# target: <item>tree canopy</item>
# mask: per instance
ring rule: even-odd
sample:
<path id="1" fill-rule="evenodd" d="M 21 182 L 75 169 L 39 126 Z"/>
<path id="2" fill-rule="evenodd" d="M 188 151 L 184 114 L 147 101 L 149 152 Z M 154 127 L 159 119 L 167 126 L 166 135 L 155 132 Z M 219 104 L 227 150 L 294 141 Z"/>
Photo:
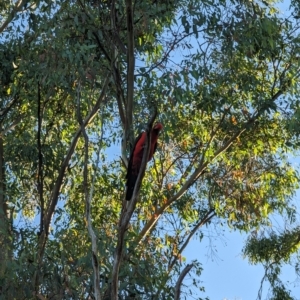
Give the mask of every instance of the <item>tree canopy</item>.
<path id="1" fill-rule="evenodd" d="M 242 253 L 251 263 L 265 266 L 265 279 L 271 284 L 269 299 L 296 299 L 280 279 L 281 267 L 287 263 L 292 264 L 299 276 L 299 257 L 300 237 L 298 208 L 295 204 L 295 194 L 299 186 L 299 173 L 294 162 L 300 148 L 300 65 L 300 41 L 299 2 L 292 0 L 288 12 L 281 14 L 276 1 L 212 0 L 157 1 L 153 0 L 83 0 L 61 1 L 18 0 L 0 2 L 0 254 L 0 299 L 186 299 L 190 296 L 200 299 L 207 297 L 200 282 L 202 267 L 200 260 L 187 264 L 183 252 L 193 237 L 203 238 L 202 226 L 225 226 L 250 234 Z M 145 144 L 143 161 L 131 201 L 125 201 L 125 186 L 128 161 L 136 136 L 145 129 L 148 134 L 157 120 L 164 126 L 154 158 L 146 167 L 151 134 Z M 275 230 L 272 220 L 275 214 L 282 216 L 282 230 Z M 193 287 L 184 284 L 187 275 L 193 277 Z M 262 286 L 258 293 L 258 300 L 262 297 Z"/>

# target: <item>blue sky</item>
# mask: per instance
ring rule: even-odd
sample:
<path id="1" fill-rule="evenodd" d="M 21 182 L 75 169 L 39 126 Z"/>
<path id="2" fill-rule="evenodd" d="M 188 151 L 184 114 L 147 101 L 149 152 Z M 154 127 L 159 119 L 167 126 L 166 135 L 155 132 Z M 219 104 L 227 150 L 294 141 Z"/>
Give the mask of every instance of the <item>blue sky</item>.
<path id="1" fill-rule="evenodd" d="M 206 237 L 201 241 L 193 239 L 186 249 L 183 254 L 186 258 L 188 263 L 196 259 L 202 264 L 203 270 L 200 278 L 205 288 L 205 292 L 198 295 L 204 298 L 207 296 L 212 300 L 256 300 L 261 282 L 264 275 L 264 269 L 262 265 L 251 265 L 242 255 L 242 250 L 247 238 L 246 234 L 226 228 L 222 235 L 211 238 Z M 291 291 L 292 296 L 300 300 L 300 280 L 297 276 L 293 267 L 287 265 L 282 268 L 282 272 L 280 277 L 283 282 L 287 284 L 287 288 Z M 288 11 L 290 2 L 285 0 L 278 3 L 281 12 L 284 17 L 289 15 Z M 266 299 L 268 292 L 269 285 L 265 281 L 263 288 L 262 299 Z M 298 192 L 295 198 L 295 202 L 299 202 L 300 192 Z M 213 256 L 211 249 L 215 250 Z M 300 205 L 298 204 L 298 212 L 300 208 Z"/>
<path id="2" fill-rule="evenodd" d="M 264 275 L 264 269 L 262 265 L 250 265 L 247 260 L 243 258 L 242 251 L 247 238 L 247 234 L 225 228 L 223 232 L 218 234 L 213 234 L 213 230 L 209 231 L 212 235 L 207 234 L 205 238 L 201 241 L 194 239 L 188 246 L 183 254 L 189 263 L 193 260 L 197 260 L 202 264 L 203 270 L 200 278 L 206 291 L 198 295 L 204 298 L 207 296 L 212 300 L 256 300 L 261 282 Z M 298 278 L 293 267 L 289 265 L 284 265 L 280 278 L 287 286 L 291 293 L 296 299 L 300 299 L 300 278 Z M 265 281 L 263 288 L 262 299 L 266 299 L 268 293 L 269 285 Z M 274 223 L 280 227 L 282 221 L 274 217 Z M 300 192 L 298 192 L 294 201 L 299 201 Z M 298 212 L 300 205 L 298 204 Z"/>
<path id="3" fill-rule="evenodd" d="M 184 253 L 188 260 L 196 259 L 202 263 L 203 267 L 203 272 L 201 276 L 201 280 L 206 291 L 203 295 L 208 296 L 213 300 L 221 300 L 225 299 L 236 300 L 252 300 L 256 298 L 260 283 L 264 273 L 263 266 L 251 266 L 242 257 L 241 252 L 246 236 L 239 233 L 226 230 L 224 237 L 214 238 L 211 245 L 206 237 L 201 244 L 193 240 L 192 242 Z M 211 246 L 217 250 L 214 257 L 211 256 L 210 251 Z"/>
<path id="4" fill-rule="evenodd" d="M 264 274 L 264 268 L 260 265 L 250 265 L 247 260 L 242 258 L 242 251 L 247 235 L 225 229 L 224 236 L 213 238 L 210 243 L 207 237 L 200 242 L 195 239 L 191 242 L 184 253 L 188 263 L 195 259 L 202 263 L 203 271 L 200 278 L 205 288 L 205 293 L 198 294 L 203 298 L 207 296 L 212 300 L 256 300 L 261 282 Z M 284 282 L 290 282 L 287 287 L 292 291 L 292 295 L 300 298 L 300 281 L 297 277 L 293 268 L 287 265 L 283 270 L 281 278 Z M 265 299 L 268 292 L 268 284 L 265 283 L 264 286 L 262 299 Z M 212 258 L 210 249 L 213 246 L 217 251 Z"/>

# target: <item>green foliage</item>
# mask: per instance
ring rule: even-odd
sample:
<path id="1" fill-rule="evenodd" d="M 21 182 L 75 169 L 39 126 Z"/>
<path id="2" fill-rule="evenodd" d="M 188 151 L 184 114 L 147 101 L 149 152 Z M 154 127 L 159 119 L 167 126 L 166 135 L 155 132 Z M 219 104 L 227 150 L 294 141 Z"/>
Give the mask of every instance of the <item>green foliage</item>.
<path id="1" fill-rule="evenodd" d="M 294 16 L 287 18 L 280 16 L 274 1 L 136 1 L 133 6 L 133 32 L 128 21 L 128 1 L 21 1 L 19 7 L 7 2 L 0 4 L 1 27 L 0 64 L 0 138 L 3 142 L 4 174 L 0 180 L 5 185 L 0 202 L 13 229 L 1 228 L 12 242 L 13 248 L 0 279 L 0 299 L 26 298 L 77 299 L 94 298 L 95 288 L 93 262 L 97 259 L 100 276 L 99 285 L 103 299 L 109 299 L 122 212 L 127 204 L 123 202 L 127 160 L 119 154 L 129 153 L 130 143 L 144 127 L 156 106 L 159 120 L 164 126 L 154 160 L 148 164 L 136 206 L 124 236 L 124 249 L 119 275 L 119 298 L 124 299 L 173 299 L 176 283 L 187 260 L 183 255 L 185 249 L 195 235 L 201 241 L 204 237 L 202 226 L 226 224 L 234 230 L 266 232 L 275 213 L 296 221 L 297 215 L 292 205 L 294 195 L 299 186 L 299 175 L 290 157 L 299 151 L 299 35 L 298 4 L 292 2 Z M 271 283 L 273 299 L 292 299 L 288 290 L 278 277 L 283 263 L 291 263 L 299 248 L 299 230 L 296 226 L 291 230 L 248 239 L 244 252 L 251 262 L 266 265 L 266 279 Z M 204 287 L 195 279 L 201 275 L 202 265 L 194 262 L 192 270 L 193 288 L 182 285 L 181 299 L 203 296 Z M 129 74 L 132 67 L 134 71 L 133 83 Z M 129 60 L 132 54 L 135 59 L 135 65 Z M 52 220 L 49 231 L 46 224 Z M 96 239 L 90 232 L 92 226 Z"/>
<path id="2" fill-rule="evenodd" d="M 288 262 L 292 254 L 297 252 L 300 246 L 299 228 L 292 229 L 294 230 L 284 232 L 283 234 L 279 235 L 272 233 L 268 236 L 263 236 L 259 238 L 251 238 L 249 239 L 245 248 L 244 253 L 249 258 L 252 263 L 265 262 L 269 263 L 274 262 L 278 263 L 282 261 L 284 262 Z"/>
<path id="3" fill-rule="evenodd" d="M 247 242 L 243 251 L 245 256 L 248 257 L 249 261 L 254 264 L 262 263 L 265 268 L 265 274 L 264 279 L 269 281 L 271 292 L 270 300 L 281 299 L 296 299 L 291 296 L 291 291 L 287 290 L 284 284 L 280 279 L 281 269 L 282 265 L 289 263 L 293 264 L 293 257 L 298 254 L 300 246 L 299 229 L 298 227 L 291 230 L 287 230 L 281 233 L 276 233 L 271 231 L 268 235 L 256 236 L 250 237 Z M 295 271 L 297 271 L 297 262 L 295 266 Z"/>

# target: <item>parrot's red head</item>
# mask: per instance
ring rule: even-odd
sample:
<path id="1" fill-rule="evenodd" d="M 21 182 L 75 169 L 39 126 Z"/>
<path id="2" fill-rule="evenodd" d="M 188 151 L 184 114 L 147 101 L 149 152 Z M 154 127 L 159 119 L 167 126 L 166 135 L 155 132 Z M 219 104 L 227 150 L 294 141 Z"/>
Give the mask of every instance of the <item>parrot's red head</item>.
<path id="1" fill-rule="evenodd" d="M 153 131 L 157 132 L 157 134 L 163 129 L 163 125 L 162 124 L 158 122 L 158 123 L 155 124 L 153 128 Z"/>

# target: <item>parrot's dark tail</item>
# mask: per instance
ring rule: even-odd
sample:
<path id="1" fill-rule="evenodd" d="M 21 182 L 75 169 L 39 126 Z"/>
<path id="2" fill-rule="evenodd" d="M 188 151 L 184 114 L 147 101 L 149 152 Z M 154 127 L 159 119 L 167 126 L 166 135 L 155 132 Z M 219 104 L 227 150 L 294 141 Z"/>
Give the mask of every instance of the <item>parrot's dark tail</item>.
<path id="1" fill-rule="evenodd" d="M 126 199 L 128 201 L 130 201 L 132 197 L 135 185 L 137 178 L 137 176 L 135 176 L 132 175 L 128 178 L 127 182 Z"/>

